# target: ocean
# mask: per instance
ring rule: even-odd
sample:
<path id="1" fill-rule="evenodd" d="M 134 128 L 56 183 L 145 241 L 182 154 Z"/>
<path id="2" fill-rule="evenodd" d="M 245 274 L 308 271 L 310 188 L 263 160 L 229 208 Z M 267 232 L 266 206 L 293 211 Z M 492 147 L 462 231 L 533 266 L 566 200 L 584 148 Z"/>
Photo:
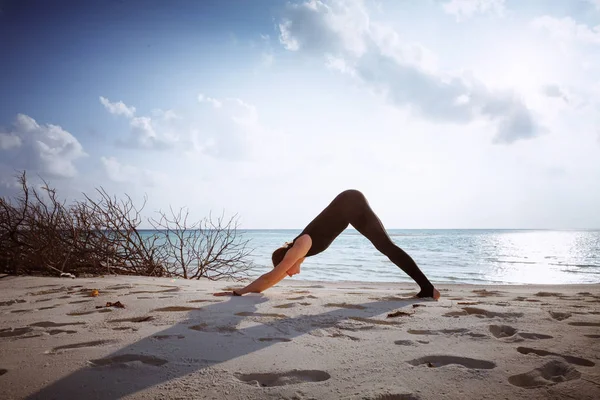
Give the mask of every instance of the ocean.
<path id="1" fill-rule="evenodd" d="M 387 229 L 391 239 L 411 256 L 430 280 L 434 283 L 507 284 L 555 284 L 600 283 L 600 230 L 581 231 L 577 230 L 411 230 Z M 408 276 L 374 248 L 372 244 L 355 230 L 349 229 L 341 234 L 325 252 L 306 259 L 301 267 L 301 273 L 289 279 L 299 280 L 384 282 L 413 282 Z M 249 240 L 249 247 L 254 249 L 251 257 L 256 265 L 255 276 L 272 269 L 270 258 L 272 251 L 299 234 L 301 230 L 238 230 L 240 237 Z"/>

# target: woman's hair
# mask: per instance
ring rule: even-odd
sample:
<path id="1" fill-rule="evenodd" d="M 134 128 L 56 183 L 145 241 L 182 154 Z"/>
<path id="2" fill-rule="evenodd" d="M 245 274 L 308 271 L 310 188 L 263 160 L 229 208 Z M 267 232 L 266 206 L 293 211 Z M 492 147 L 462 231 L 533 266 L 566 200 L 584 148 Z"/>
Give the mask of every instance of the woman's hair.
<path id="1" fill-rule="evenodd" d="M 292 243 L 286 243 L 285 245 L 275 250 L 272 254 L 272 259 L 273 267 L 276 267 L 283 259 L 288 250 L 292 247 Z"/>

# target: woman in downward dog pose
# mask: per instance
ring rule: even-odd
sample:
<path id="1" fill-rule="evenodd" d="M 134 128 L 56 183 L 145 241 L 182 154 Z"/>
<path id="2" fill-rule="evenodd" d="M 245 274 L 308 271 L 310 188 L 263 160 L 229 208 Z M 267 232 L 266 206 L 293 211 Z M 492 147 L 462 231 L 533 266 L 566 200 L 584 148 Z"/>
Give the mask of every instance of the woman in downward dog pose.
<path id="1" fill-rule="evenodd" d="M 420 287 L 419 298 L 431 297 L 438 300 L 440 293 L 433 286 L 410 256 L 392 242 L 381 222 L 370 206 L 365 197 L 359 190 L 346 190 L 336 196 L 332 202 L 314 219 L 306 227 L 293 241 L 275 250 L 272 255 L 274 269 L 264 274 L 244 288 L 230 292 L 215 293 L 215 296 L 233 295 L 238 296 L 252 292 L 259 293 L 278 283 L 286 276 L 292 276 L 300 272 L 300 266 L 306 257 L 314 256 L 326 250 L 338 235 L 350 224 L 359 232 L 371 241 L 375 248 L 385 255 L 416 282 Z"/>

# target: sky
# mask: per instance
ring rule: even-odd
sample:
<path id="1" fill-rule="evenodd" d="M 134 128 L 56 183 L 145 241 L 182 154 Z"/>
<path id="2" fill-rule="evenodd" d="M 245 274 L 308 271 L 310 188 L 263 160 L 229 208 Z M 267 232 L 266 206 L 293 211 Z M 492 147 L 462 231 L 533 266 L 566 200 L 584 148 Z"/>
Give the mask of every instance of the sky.
<path id="1" fill-rule="evenodd" d="M 25 170 L 34 186 L 44 177 L 68 204 L 101 187 L 118 198 L 128 194 L 139 205 L 147 197 L 143 215 L 152 218 L 158 210 L 186 207 L 195 220 L 211 215 L 237 216 L 240 229 L 304 228 L 338 193 L 348 188 L 362 191 L 386 228 L 451 228 L 600 229 L 600 0 L 388 0 L 287 1 L 147 0 L 64 1 L 0 0 L 0 196 L 15 195 L 15 175 Z"/>

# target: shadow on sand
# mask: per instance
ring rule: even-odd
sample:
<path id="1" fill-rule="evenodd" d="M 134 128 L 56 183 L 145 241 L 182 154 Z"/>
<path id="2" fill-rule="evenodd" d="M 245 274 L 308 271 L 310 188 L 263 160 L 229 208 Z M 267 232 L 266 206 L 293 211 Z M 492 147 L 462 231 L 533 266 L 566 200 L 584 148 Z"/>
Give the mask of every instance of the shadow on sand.
<path id="1" fill-rule="evenodd" d="M 47 399 L 88 398 L 111 399 L 120 398 L 192 373 L 200 371 L 223 362 L 261 350 L 282 341 L 287 341 L 315 330 L 333 327 L 345 320 L 352 319 L 369 322 L 367 318 L 423 301 L 415 298 L 376 301 L 361 304 L 364 309 L 336 308 L 324 313 L 313 315 L 301 315 L 291 318 L 284 315 L 286 309 L 277 309 L 283 314 L 261 314 L 256 312 L 258 305 L 269 300 L 261 295 L 240 297 L 232 297 L 228 300 L 203 307 L 199 310 L 189 312 L 186 320 L 125 347 L 101 359 L 90 360 L 89 365 L 74 372 L 31 395 L 26 399 Z M 245 318 L 257 318 L 264 323 L 241 329 L 235 328 Z M 379 320 L 384 324 L 392 320 Z"/>

